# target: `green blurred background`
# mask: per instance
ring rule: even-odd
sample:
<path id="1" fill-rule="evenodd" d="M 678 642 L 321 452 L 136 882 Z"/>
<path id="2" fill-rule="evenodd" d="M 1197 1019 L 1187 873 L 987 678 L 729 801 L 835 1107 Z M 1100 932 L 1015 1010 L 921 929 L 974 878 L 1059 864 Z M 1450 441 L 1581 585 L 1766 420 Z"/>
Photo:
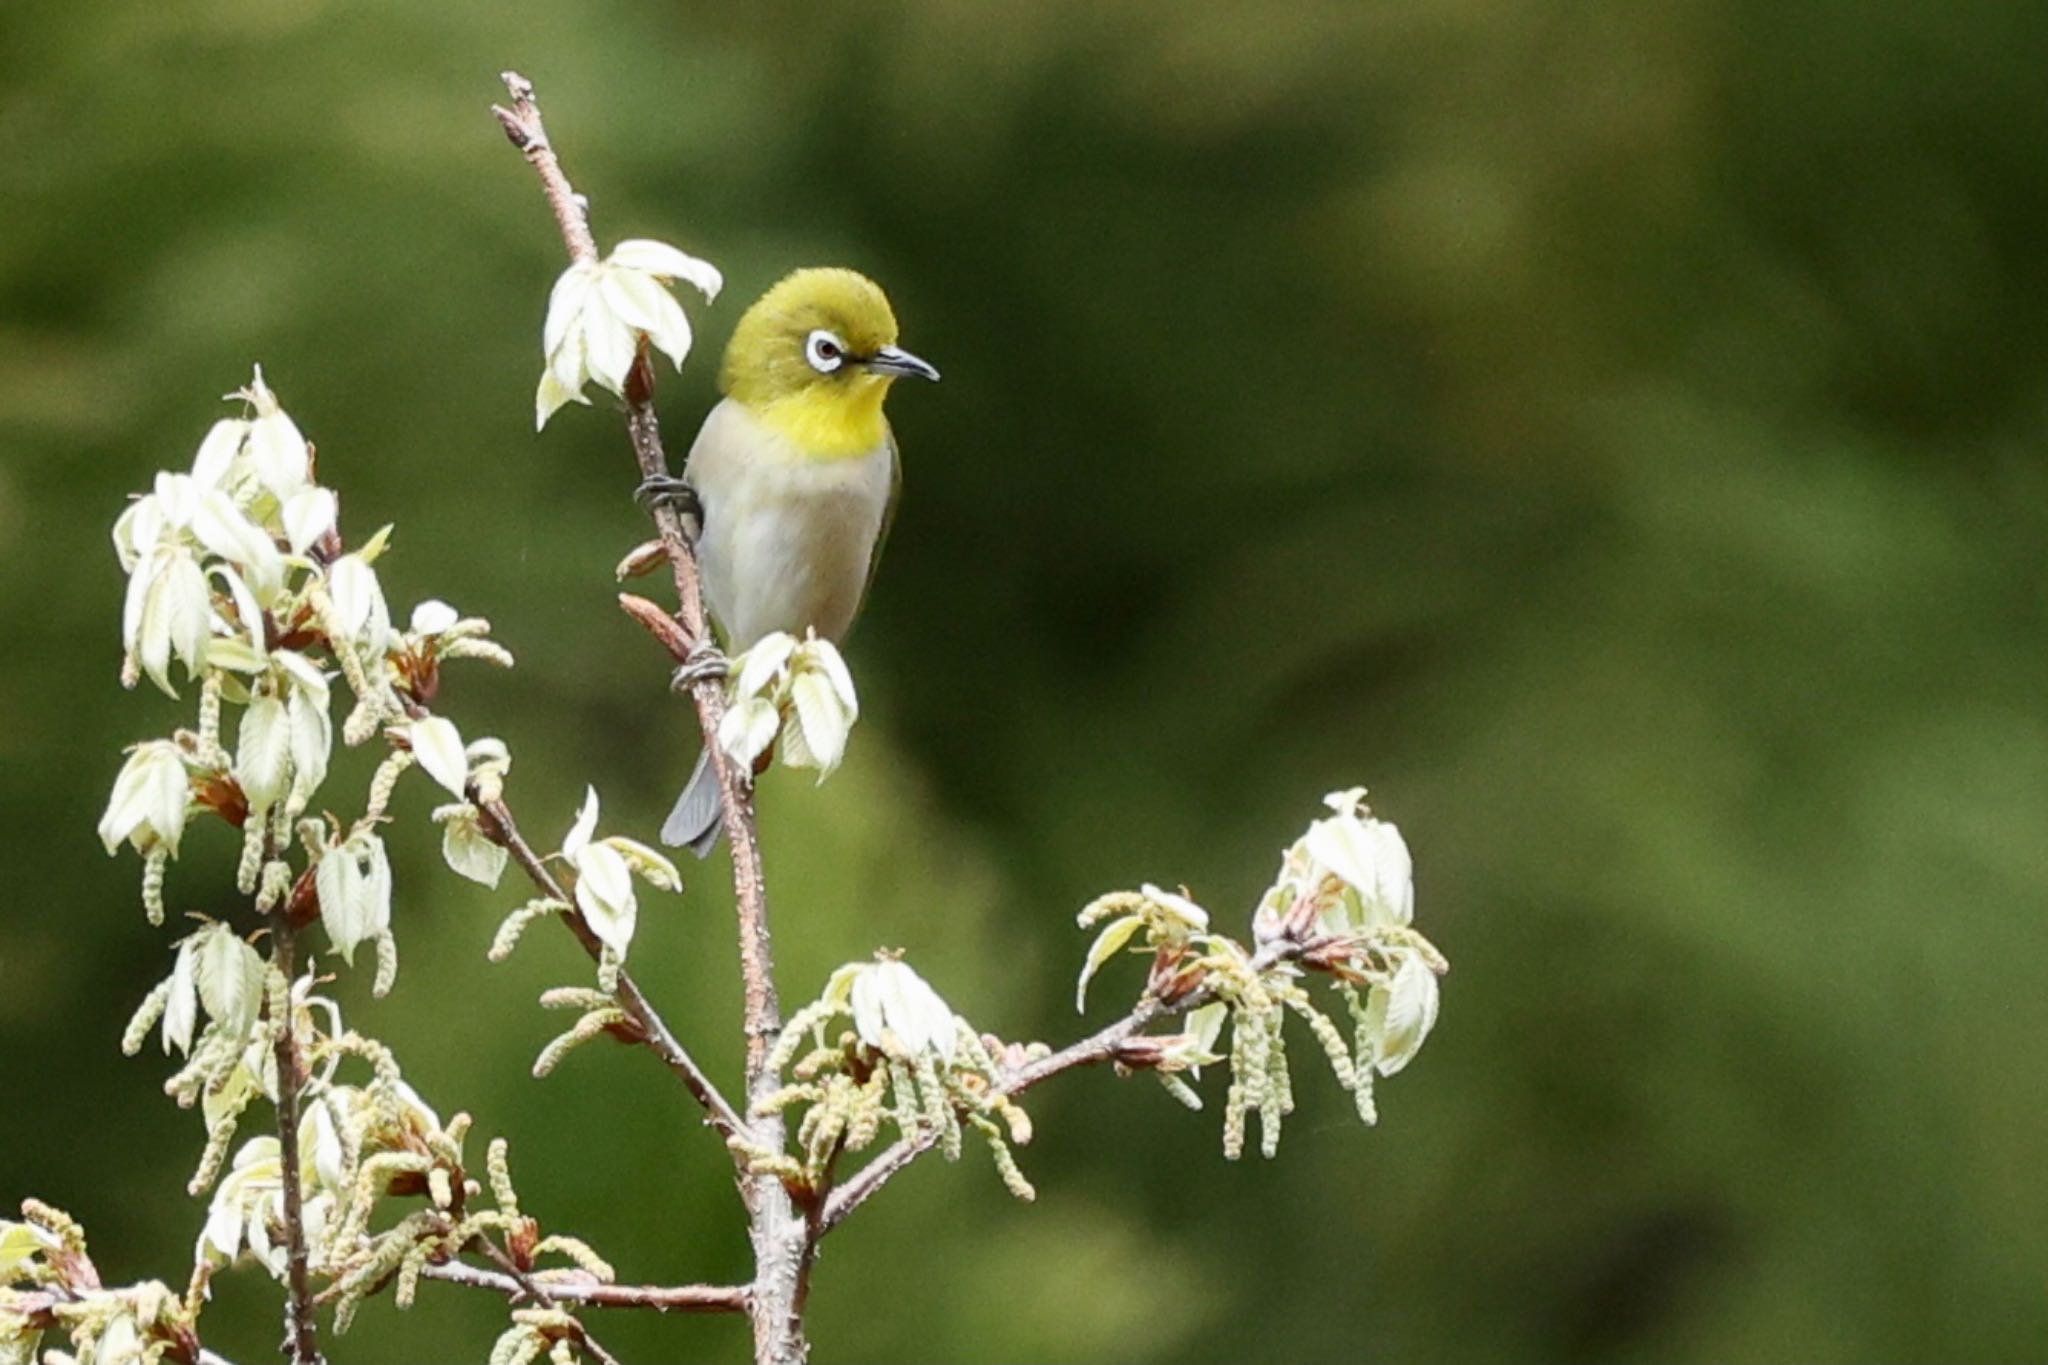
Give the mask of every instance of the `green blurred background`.
<path id="1" fill-rule="evenodd" d="M 183 1278 L 203 1211 L 181 1191 L 201 1130 L 157 1093 L 164 1059 L 118 1057 L 120 1024 L 168 959 L 136 907 L 136 860 L 104 858 L 92 832 L 123 743 L 169 728 L 179 708 L 116 685 L 120 585 L 105 530 L 156 467 L 181 466 L 256 359 L 313 440 L 354 532 L 399 523 L 384 579 L 398 607 L 432 594 L 491 617 L 521 667 L 455 673 L 444 709 L 515 750 L 514 803 L 550 843 L 593 780 L 617 829 L 652 831 L 689 756 L 659 658 L 612 604 L 611 564 L 643 533 L 620 423 L 600 408 L 530 431 L 542 303 L 562 253 L 530 175 L 485 113 L 504 65 L 530 73 L 603 239 L 657 235 L 714 259 L 730 281 L 661 406 L 679 448 L 710 401 L 715 356 L 742 305 L 792 265 L 845 262 L 875 274 L 945 383 L 896 397 L 908 493 L 853 661 L 865 703 L 848 768 L 823 790 L 776 778 L 763 799 L 786 996 L 879 944 L 899 946 L 978 1024 L 1012 1037 L 1072 1037 L 1073 910 L 1099 889 L 1176 881 L 1234 920 L 1328 789 L 1363 781 L 1416 849 L 1421 923 L 1453 959 L 1440 1030 L 1367 1132 L 1308 1066 L 1280 1160 L 1224 1163 L 1215 1118 L 1093 1073 L 1034 1094 L 1036 1208 L 1011 1203 L 981 1159 L 919 1165 L 827 1245 L 812 1313 L 819 1361 L 2040 1359 L 2044 1340 L 2048 831 L 2048 376 L 2047 7 L 2004 3 L 1099 3 L 696 6 L 8 0 L 0 24 L 0 1016 L 0 1194 L 42 1194 L 84 1218 L 107 1276 Z M 596 1048 L 541 1085 L 526 1068 L 553 1025 L 533 996 L 589 972 L 565 935 L 541 933 L 504 967 L 482 958 L 514 883 L 488 895 L 440 869 L 421 782 L 398 802 L 400 989 L 373 1003 L 359 974 L 338 986 L 353 1022 L 391 1041 L 430 1100 L 510 1139 L 528 1208 L 595 1241 L 634 1280 L 740 1276 L 746 1257 L 721 1159 L 677 1088 L 636 1052 Z M 733 1074 L 738 1010 L 728 897 L 719 865 L 644 909 L 634 965 L 684 1035 Z M 333 1352 L 340 1362 L 480 1358 L 503 1315 L 487 1296 L 432 1285 L 409 1316 L 379 1300 Z M 735 1357 L 734 1322 L 611 1317 L 604 1337 L 633 1361 Z M 221 1281 L 208 1342 L 254 1360 L 277 1339 L 269 1286 L 248 1271 Z M 173 905 L 224 903 L 233 840 L 211 831 L 173 872 Z"/>

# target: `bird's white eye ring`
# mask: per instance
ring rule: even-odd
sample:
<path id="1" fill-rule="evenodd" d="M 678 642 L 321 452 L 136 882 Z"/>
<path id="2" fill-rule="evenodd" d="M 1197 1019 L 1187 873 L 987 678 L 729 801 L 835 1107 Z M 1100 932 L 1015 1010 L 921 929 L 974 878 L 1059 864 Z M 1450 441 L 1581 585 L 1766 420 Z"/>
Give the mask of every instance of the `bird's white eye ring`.
<path id="1" fill-rule="evenodd" d="M 815 329 L 808 335 L 805 348 L 806 359 L 813 368 L 822 373 L 830 373 L 840 368 L 844 361 L 845 345 L 838 336 L 826 329 Z"/>

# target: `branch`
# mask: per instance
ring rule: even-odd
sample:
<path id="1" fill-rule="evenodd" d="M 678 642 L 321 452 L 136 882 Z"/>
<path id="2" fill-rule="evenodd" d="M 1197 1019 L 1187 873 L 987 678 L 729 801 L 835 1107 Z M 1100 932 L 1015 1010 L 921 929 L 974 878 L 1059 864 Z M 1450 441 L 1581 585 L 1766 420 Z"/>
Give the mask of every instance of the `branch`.
<path id="1" fill-rule="evenodd" d="M 278 1081 L 276 1108 L 287 1255 L 286 1355 L 293 1365 L 324 1365 L 317 1341 L 315 1310 L 310 1282 L 299 1164 L 299 1099 L 304 1080 L 289 985 L 294 979 L 295 930 L 286 906 L 272 914 L 272 965 L 285 981 L 283 1018 L 270 1021 L 276 1030 L 274 1051 Z"/>
<path id="2" fill-rule="evenodd" d="M 691 686 L 704 740 L 720 784 L 725 827 L 731 849 L 740 928 L 740 953 L 745 982 L 745 1020 L 750 1100 L 774 1089 L 774 1077 L 765 1075 L 765 1054 L 782 1025 L 772 974 L 772 958 L 757 830 L 750 797 L 751 774 L 730 762 L 715 737 L 725 709 L 722 682 L 705 676 Z M 513 107 L 494 106 L 492 111 L 511 141 L 535 168 L 573 263 L 595 260 L 597 252 L 582 197 L 573 190 L 549 142 L 531 83 L 515 72 L 503 75 Z M 675 507 L 656 501 L 651 514 L 671 568 L 678 600 L 677 623 L 693 648 L 711 643 L 695 551 Z M 635 459 L 643 479 L 668 475 L 668 464 L 653 406 L 653 372 L 643 348 L 627 381 L 627 424 Z"/>
<path id="3" fill-rule="evenodd" d="M 555 1309 L 563 1300 L 551 1287 L 543 1287 L 504 1250 L 484 1235 L 475 1239 L 487 1256 L 503 1268 L 502 1278 L 514 1294 L 514 1302 L 521 1297 L 540 1308 Z M 576 1334 L 585 1350 L 600 1365 L 620 1365 L 619 1359 L 603 1346 L 580 1320 L 572 1318 Z M 478 1270 L 477 1275 L 489 1275 L 493 1273 Z M 455 1262 L 458 1268 L 471 1269 Z"/>
<path id="4" fill-rule="evenodd" d="M 706 753 L 719 784 L 724 825 L 732 861 L 744 995 L 746 1097 L 750 1106 L 772 1094 L 780 1082 L 765 1062 L 783 1023 L 773 977 L 773 959 L 757 826 L 751 801 L 751 771 L 730 761 L 716 737 L 725 707 L 721 680 L 705 675 L 691 685 Z M 757 1276 L 749 1301 L 757 1362 L 799 1362 L 808 1354 L 802 1328 L 803 1291 L 815 1244 L 812 1220 L 798 1214 L 783 1183 L 766 1171 L 745 1176 L 741 1189 L 749 1210 Z M 548 140 L 532 84 L 516 72 L 503 73 L 512 107 L 493 106 L 494 117 L 537 172 L 572 263 L 588 263 L 597 257 L 583 199 L 574 192 Z M 695 550 L 674 507 L 657 500 L 650 512 L 671 568 L 678 601 L 677 622 L 693 649 L 711 646 Z M 670 472 L 653 404 L 654 375 L 644 339 L 625 386 L 628 433 L 642 480 L 665 476 Z M 786 1143 L 786 1126 L 779 1112 L 752 1121 L 754 1145 L 780 1153 Z"/>
<path id="5" fill-rule="evenodd" d="M 725 1137 L 750 1136 L 750 1128 L 676 1037 L 624 968 L 620 969 L 615 999 L 639 1029 L 645 1045 L 663 1061 L 707 1111 L 707 1121 Z M 603 945 L 575 906 L 573 899 L 523 837 L 507 804 L 500 798 L 479 803 L 487 833 L 505 848 L 543 895 L 573 907 L 561 917 L 593 961 L 602 957 Z"/>
<path id="6" fill-rule="evenodd" d="M 747 1305 L 748 1290 L 743 1286 L 703 1285 L 661 1286 L 550 1282 L 544 1284 L 545 1297 L 557 1304 L 606 1308 L 644 1308 L 662 1312 L 743 1312 Z M 458 1261 L 424 1266 L 422 1273 L 426 1278 L 494 1291 L 516 1302 L 529 1297 L 529 1290 L 509 1274 L 477 1268 Z"/>
<path id="7" fill-rule="evenodd" d="M 547 138 L 534 97 L 534 86 L 518 73 L 506 72 L 502 77 L 514 101 L 513 110 L 494 105 L 491 110 L 515 148 L 519 149 L 536 171 L 573 262 L 581 263 L 595 260 L 599 254 L 588 225 L 586 204 L 572 189 Z"/>
<path id="8" fill-rule="evenodd" d="M 1160 1016 L 1183 1014 L 1211 1002 L 1217 996 L 1213 988 L 1205 986 L 1168 1003 L 1148 991 L 1128 1015 L 1068 1047 L 1009 1071 L 996 1093 L 1013 1097 L 1066 1071 L 1117 1059 L 1120 1047 Z M 820 1235 L 833 1229 L 909 1163 L 936 1144 L 940 1135 L 935 1131 L 897 1140 L 829 1195 L 818 1220 Z M 1247 969 L 1257 975 L 1282 961 L 1300 955 L 1305 945 L 1289 938 L 1269 944 L 1252 956 Z"/>

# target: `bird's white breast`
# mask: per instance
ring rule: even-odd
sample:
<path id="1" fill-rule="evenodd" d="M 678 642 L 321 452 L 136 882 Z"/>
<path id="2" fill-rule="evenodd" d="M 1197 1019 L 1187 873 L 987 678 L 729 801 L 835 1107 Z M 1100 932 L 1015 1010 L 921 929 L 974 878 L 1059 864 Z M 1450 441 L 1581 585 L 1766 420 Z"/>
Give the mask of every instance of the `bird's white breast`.
<path id="1" fill-rule="evenodd" d="M 807 627 L 832 640 L 843 636 L 858 609 L 891 492 L 893 455 L 887 439 L 867 455 L 822 459 L 804 456 L 791 442 L 727 398 L 707 418 L 691 450 L 686 473 L 702 504 L 704 517 L 699 553 L 707 603 L 737 652 L 777 629 L 801 636 Z"/>

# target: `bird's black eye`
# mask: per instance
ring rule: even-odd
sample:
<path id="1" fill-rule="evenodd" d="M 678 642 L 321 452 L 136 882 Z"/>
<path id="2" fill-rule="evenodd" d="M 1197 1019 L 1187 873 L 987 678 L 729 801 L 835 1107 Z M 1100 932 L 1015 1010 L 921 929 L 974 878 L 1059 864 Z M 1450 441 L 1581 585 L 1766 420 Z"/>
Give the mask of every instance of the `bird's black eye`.
<path id="1" fill-rule="evenodd" d="M 806 341 L 805 352 L 808 363 L 821 373 L 829 373 L 839 368 L 843 361 L 845 353 L 845 344 L 836 335 L 825 329 L 816 329 L 809 334 Z"/>

